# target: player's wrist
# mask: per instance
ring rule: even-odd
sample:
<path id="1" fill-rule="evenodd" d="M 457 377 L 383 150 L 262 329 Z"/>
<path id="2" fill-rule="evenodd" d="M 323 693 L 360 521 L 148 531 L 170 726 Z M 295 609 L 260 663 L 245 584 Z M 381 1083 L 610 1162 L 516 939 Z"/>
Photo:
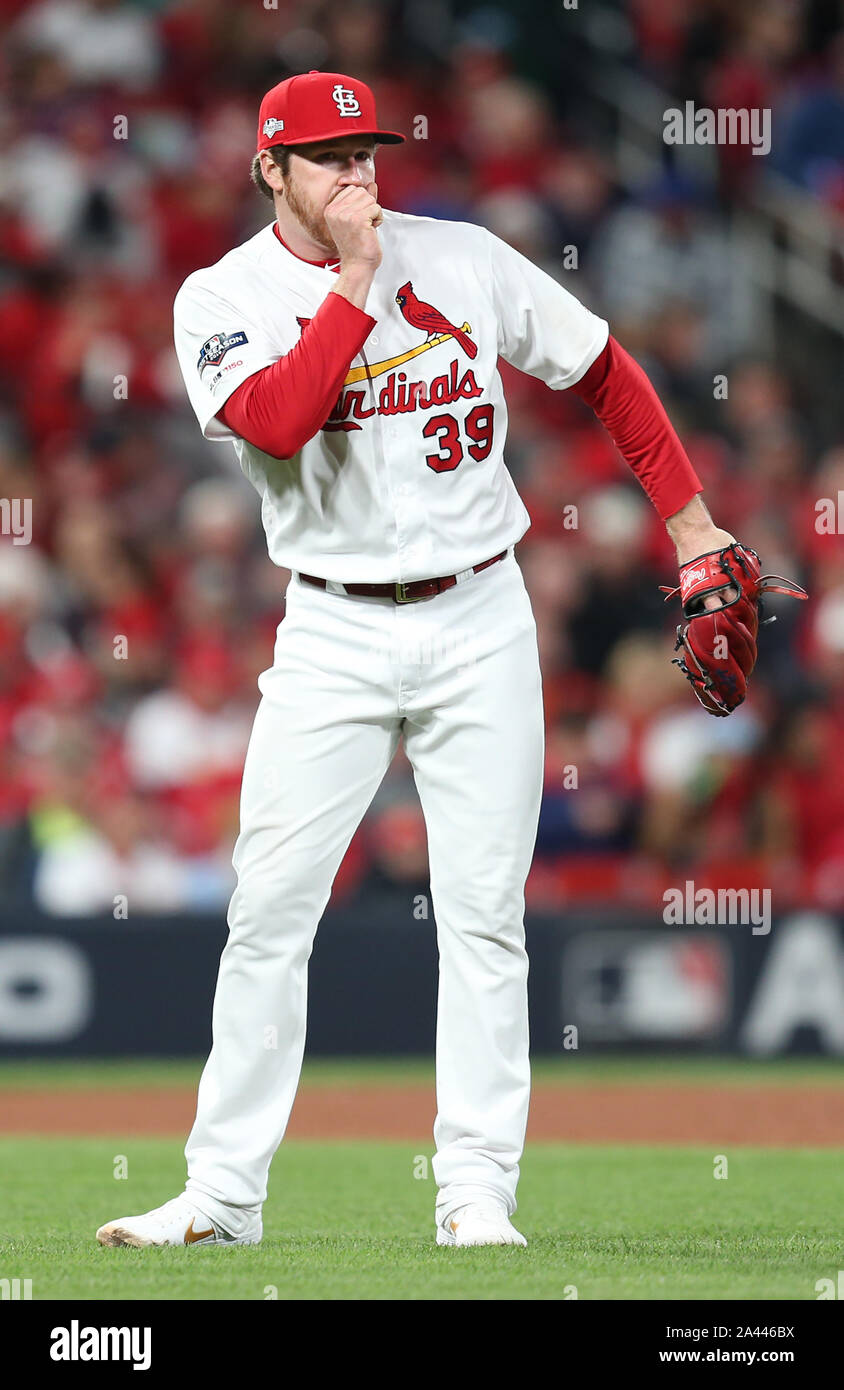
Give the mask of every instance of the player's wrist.
<path id="1" fill-rule="evenodd" d="M 360 309 L 364 309 L 377 266 L 371 263 L 354 261 L 348 262 L 341 260 L 341 265 L 333 291 L 348 300 Z"/>
<path id="2" fill-rule="evenodd" d="M 380 257 L 350 256 L 345 256 L 341 255 L 339 276 L 351 279 L 371 282 L 380 262 Z"/>
<path id="3" fill-rule="evenodd" d="M 676 548 L 678 566 L 682 566 L 699 557 L 717 550 L 721 550 L 734 543 L 735 537 L 730 533 L 713 525 L 703 528 L 692 528 L 671 536 Z"/>
<path id="4" fill-rule="evenodd" d="M 680 510 L 665 521 L 667 531 L 676 548 L 678 564 L 682 566 L 697 557 L 732 544 L 735 539 L 732 534 L 715 525 L 702 498 L 698 494 Z"/>

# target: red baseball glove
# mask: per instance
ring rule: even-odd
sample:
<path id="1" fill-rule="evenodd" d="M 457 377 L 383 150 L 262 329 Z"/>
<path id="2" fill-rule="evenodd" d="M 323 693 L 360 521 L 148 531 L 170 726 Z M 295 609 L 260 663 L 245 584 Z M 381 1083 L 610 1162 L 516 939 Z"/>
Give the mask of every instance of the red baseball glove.
<path id="1" fill-rule="evenodd" d="M 780 576 L 761 576 L 759 555 L 736 541 L 724 549 L 709 552 L 685 563 L 680 569 L 680 585 L 672 589 L 662 586 L 668 600 L 680 593 L 686 623 L 678 625 L 675 650 L 682 653 L 673 659 L 690 682 L 699 701 L 708 712 L 719 717 L 727 716 L 744 701 L 749 677 L 756 664 L 759 622 L 774 622 L 774 616 L 761 621 L 761 594 L 767 591 L 788 594 L 804 601 L 809 596 L 802 587 Z M 722 607 L 708 608 L 704 602 L 709 595 L 721 595 Z"/>

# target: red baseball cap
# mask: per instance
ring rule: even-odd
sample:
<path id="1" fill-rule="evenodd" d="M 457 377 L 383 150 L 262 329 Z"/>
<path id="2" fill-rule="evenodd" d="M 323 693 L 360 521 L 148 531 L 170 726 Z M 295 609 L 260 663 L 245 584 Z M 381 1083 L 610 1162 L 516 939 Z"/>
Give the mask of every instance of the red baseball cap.
<path id="1" fill-rule="evenodd" d="M 381 143 L 402 143 L 406 137 L 398 133 L 378 130 L 373 92 L 364 82 L 341 74 L 312 70 L 283 81 L 267 92 L 261 103 L 258 121 L 257 152 L 275 145 L 295 146 L 354 134 L 369 135 Z"/>

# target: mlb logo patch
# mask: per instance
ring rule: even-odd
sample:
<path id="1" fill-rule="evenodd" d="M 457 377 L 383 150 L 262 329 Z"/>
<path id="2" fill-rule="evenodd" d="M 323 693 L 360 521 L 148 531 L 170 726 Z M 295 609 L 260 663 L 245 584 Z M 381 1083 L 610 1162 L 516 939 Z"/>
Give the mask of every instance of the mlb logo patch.
<path id="1" fill-rule="evenodd" d="M 242 330 L 231 334 L 223 333 L 215 334 L 204 343 L 200 352 L 197 366 L 200 373 L 208 366 L 216 366 L 220 364 L 228 351 L 248 342 L 247 335 Z"/>

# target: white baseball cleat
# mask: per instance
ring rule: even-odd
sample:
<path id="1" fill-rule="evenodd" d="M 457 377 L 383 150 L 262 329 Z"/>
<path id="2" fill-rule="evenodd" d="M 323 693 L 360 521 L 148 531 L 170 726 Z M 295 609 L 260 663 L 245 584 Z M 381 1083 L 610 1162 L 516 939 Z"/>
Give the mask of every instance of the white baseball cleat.
<path id="1" fill-rule="evenodd" d="M 245 1245 L 258 1244 L 262 1237 L 262 1223 L 259 1215 L 242 1235 L 234 1236 L 224 1231 L 184 1196 L 180 1196 L 145 1214 L 121 1218 L 108 1223 L 98 1229 L 96 1237 L 100 1244 L 106 1246 L 129 1246 L 139 1248 L 190 1245 Z"/>
<path id="2" fill-rule="evenodd" d="M 444 1225 L 438 1225 L 436 1240 L 438 1245 L 453 1246 L 511 1245 L 527 1247 L 527 1239 L 512 1226 L 504 1204 L 493 1199 L 484 1199 L 461 1207 L 452 1213 Z"/>

